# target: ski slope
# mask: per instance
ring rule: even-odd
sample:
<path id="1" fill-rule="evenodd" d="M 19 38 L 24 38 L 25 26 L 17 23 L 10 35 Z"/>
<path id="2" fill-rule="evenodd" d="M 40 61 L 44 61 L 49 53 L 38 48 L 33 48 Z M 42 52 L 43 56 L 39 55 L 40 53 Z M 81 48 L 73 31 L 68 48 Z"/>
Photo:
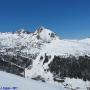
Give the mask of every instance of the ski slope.
<path id="1" fill-rule="evenodd" d="M 12 89 L 8 89 L 9 90 L 66 90 L 68 89 L 64 89 L 63 87 L 56 87 L 49 84 L 43 83 L 38 81 L 30 80 L 31 79 L 28 80 L 24 78 L 17 76 L 4 72 L 0 71 L 0 88 L 3 87 L 1 88 L 5 87 L 3 88 L 8 87 Z M 7 90 L 7 89 L 0 89 L 1 90 Z M 13 87 L 16 87 L 16 89 L 13 89 Z"/>

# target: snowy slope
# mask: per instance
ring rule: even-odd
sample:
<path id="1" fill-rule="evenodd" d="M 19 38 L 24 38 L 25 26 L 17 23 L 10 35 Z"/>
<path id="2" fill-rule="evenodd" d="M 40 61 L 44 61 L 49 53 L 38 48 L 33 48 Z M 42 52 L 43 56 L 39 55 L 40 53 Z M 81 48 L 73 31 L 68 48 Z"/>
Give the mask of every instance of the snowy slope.
<path id="1" fill-rule="evenodd" d="M 9 90 L 14 90 L 13 87 L 17 87 L 16 88 L 15 90 L 67 90 L 62 87 L 56 87 L 49 84 L 47 84 L 35 81 L 31 80 L 28 80 L 24 78 L 20 77 L 7 73 L 0 71 L 0 88 L 4 88 L 7 87 L 12 88 Z M 0 89 L 3 90 L 5 89 Z"/>
<path id="2" fill-rule="evenodd" d="M 80 42 L 85 43 L 89 45 L 90 45 L 90 38 L 85 38 L 87 39 L 80 40 Z"/>
<path id="3" fill-rule="evenodd" d="M 55 39 L 57 40 L 53 40 L 50 44 L 46 44 L 46 45 L 43 50 L 43 52 L 45 52 L 49 54 L 60 55 L 67 55 L 65 56 L 69 55 L 80 56 L 86 55 L 90 55 L 90 44 L 88 45 L 87 43 L 83 43 L 80 41 L 73 41 L 63 40 Z M 89 41 L 88 42 L 89 44 Z"/>

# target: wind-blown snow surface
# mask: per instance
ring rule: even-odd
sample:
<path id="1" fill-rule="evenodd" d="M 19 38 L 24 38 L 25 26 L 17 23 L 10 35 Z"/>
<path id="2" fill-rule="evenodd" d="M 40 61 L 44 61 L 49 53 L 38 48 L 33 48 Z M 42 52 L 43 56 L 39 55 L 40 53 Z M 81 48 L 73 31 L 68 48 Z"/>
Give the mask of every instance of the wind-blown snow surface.
<path id="1" fill-rule="evenodd" d="M 49 84 L 44 83 L 35 81 L 33 80 L 28 80 L 24 78 L 17 76 L 7 73 L 0 71 L 0 88 L 4 88 L 7 87 L 11 88 L 16 87 L 16 89 L 9 89 L 12 90 L 66 90 L 68 89 L 64 89 L 63 87 L 56 87 Z M 0 89 L 0 90 L 4 90 L 5 89 Z"/>

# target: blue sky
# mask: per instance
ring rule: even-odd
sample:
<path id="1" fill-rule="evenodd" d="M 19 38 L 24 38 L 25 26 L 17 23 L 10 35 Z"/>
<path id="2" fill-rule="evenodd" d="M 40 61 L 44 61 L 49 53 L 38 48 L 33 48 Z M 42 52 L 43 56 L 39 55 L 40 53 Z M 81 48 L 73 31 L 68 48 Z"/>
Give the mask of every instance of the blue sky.
<path id="1" fill-rule="evenodd" d="M 63 38 L 73 38 L 73 39 L 77 38 L 81 38 L 90 37 L 90 0 L 0 0 L 0 30 L 1 32 L 10 31 L 15 31 L 20 28 L 25 28 L 29 30 L 29 31 L 33 31 L 39 26 L 43 25 L 45 27 L 50 29 L 55 32 Z"/>

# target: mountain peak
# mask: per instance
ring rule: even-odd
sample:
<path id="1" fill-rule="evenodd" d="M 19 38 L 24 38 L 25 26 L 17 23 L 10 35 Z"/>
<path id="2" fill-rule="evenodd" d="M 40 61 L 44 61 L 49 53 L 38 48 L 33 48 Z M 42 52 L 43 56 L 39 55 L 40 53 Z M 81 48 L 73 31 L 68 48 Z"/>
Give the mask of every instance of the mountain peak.
<path id="1" fill-rule="evenodd" d="M 37 29 L 40 30 L 44 30 L 46 28 L 43 26 L 41 26 Z"/>
<path id="2" fill-rule="evenodd" d="M 46 42 L 50 42 L 51 40 L 55 39 L 56 35 L 54 32 L 49 29 L 46 28 L 42 26 L 38 28 L 34 33 L 35 34 L 39 37 L 37 38 L 40 39 Z"/>

